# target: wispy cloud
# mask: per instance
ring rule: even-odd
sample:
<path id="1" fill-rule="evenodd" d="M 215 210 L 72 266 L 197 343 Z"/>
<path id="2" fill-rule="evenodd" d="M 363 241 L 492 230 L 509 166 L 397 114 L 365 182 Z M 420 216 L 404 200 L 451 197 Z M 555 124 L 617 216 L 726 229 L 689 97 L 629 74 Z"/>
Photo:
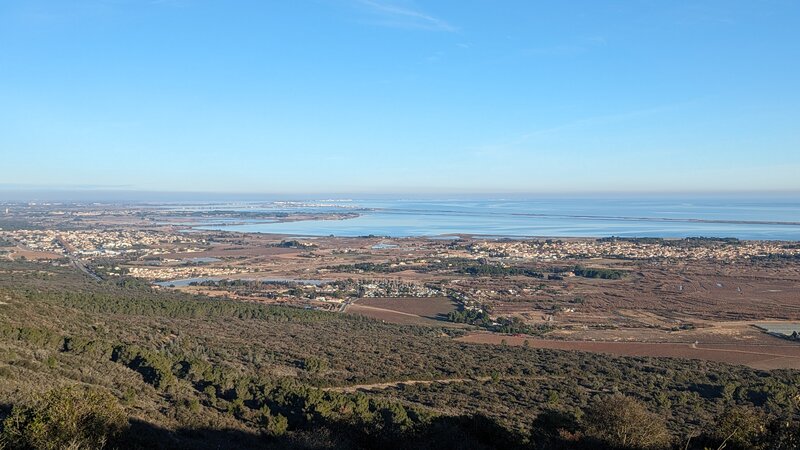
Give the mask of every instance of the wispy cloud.
<path id="1" fill-rule="evenodd" d="M 695 103 L 695 101 L 687 101 L 629 111 L 605 114 L 580 119 L 570 122 L 550 127 L 538 129 L 524 134 L 517 139 L 515 143 L 520 144 L 535 137 L 564 131 L 568 131 L 585 126 L 598 125 L 621 122 L 679 109 Z"/>
<path id="2" fill-rule="evenodd" d="M 550 135 L 555 135 L 566 132 L 573 132 L 587 126 L 605 125 L 622 122 L 682 109 L 696 104 L 700 99 L 686 101 L 650 107 L 641 109 L 597 115 L 547 127 L 535 129 L 528 132 L 511 138 L 499 143 L 485 145 L 472 149 L 471 154 L 475 156 L 489 156 L 508 155 L 527 146 L 538 138 Z"/>
<path id="3" fill-rule="evenodd" d="M 410 6 L 382 0 L 355 0 L 357 4 L 367 9 L 373 15 L 378 17 L 373 23 L 385 26 L 422 29 L 434 31 L 454 32 L 458 29 L 444 20 L 443 20 L 423 12 Z"/>
<path id="4" fill-rule="evenodd" d="M 580 54 L 591 50 L 592 48 L 603 47 L 607 45 L 607 39 L 603 36 L 590 36 L 575 39 L 572 42 L 540 47 L 529 48 L 523 51 L 523 54 L 529 56 L 568 56 Z"/>

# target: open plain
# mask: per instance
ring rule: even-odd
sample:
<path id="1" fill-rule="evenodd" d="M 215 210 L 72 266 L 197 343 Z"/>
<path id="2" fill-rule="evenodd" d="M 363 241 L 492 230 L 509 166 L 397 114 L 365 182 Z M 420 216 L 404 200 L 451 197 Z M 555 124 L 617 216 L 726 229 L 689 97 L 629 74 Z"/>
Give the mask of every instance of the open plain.
<path id="1" fill-rule="evenodd" d="M 202 230 L 203 225 L 216 221 L 258 220 L 279 221 L 320 219 L 346 220 L 355 213 L 330 215 L 249 213 L 246 217 L 235 211 L 187 212 L 176 209 L 134 207 L 60 206 L 56 215 L 51 207 L 40 205 L 20 209 L 5 221 L 16 225 L 1 230 L 3 258 L 39 260 L 44 264 L 78 264 L 100 278 L 140 280 L 157 288 L 258 303 L 286 305 L 369 317 L 392 323 L 461 329 L 466 334 L 455 339 L 466 343 L 522 345 L 620 354 L 696 358 L 750 365 L 757 368 L 797 368 L 800 344 L 754 327 L 762 321 L 774 321 L 790 327 L 800 322 L 800 249 L 792 242 L 721 239 L 519 239 L 455 236 L 451 239 L 366 237 L 314 237 Z"/>

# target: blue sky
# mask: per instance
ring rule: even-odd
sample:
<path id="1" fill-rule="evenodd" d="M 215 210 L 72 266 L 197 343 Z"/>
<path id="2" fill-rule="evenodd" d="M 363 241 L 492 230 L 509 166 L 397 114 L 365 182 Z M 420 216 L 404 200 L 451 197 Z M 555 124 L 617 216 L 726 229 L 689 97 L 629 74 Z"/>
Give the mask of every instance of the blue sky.
<path id="1" fill-rule="evenodd" d="M 144 190 L 287 193 L 446 192 L 570 193 L 580 192 L 798 191 L 800 182 L 800 2 L 787 0 L 641 1 L 360 0 L 224 1 L 200 0 L 2 0 L 0 8 L 0 189 L 53 187 Z"/>

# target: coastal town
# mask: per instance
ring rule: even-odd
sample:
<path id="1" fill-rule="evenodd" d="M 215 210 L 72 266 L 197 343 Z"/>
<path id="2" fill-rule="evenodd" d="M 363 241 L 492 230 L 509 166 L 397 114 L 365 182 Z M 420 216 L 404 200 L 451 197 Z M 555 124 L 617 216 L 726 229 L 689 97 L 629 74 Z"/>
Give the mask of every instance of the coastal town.
<path id="1" fill-rule="evenodd" d="M 350 255 L 377 253 L 401 254 L 401 250 L 411 250 L 435 258 L 488 258 L 500 262 L 530 261 L 553 262 L 583 258 L 646 260 L 674 259 L 687 260 L 736 261 L 780 255 L 790 256 L 800 254 L 800 245 L 791 242 L 773 241 L 742 241 L 735 239 L 653 239 L 607 238 L 536 239 L 474 238 L 467 236 L 453 236 L 452 240 L 427 240 L 423 238 L 382 238 L 379 243 L 364 247 L 362 242 L 371 242 L 375 239 L 340 239 L 341 243 L 327 252 L 333 255 Z M 230 237 L 219 238 L 220 233 L 193 230 L 191 225 L 150 227 L 128 226 L 106 226 L 89 222 L 84 229 L 0 229 L 0 242 L 4 242 L 3 253 L 8 259 L 18 256 L 34 255 L 34 259 L 72 256 L 90 259 L 97 258 L 121 258 L 125 263 L 148 262 L 148 267 L 132 268 L 131 275 L 152 279 L 167 279 L 185 276 L 210 276 L 235 274 L 236 270 L 224 270 L 205 268 L 188 269 L 175 266 L 153 267 L 182 261 L 169 256 L 176 254 L 202 253 L 221 243 L 230 242 Z M 406 261 L 396 261 L 394 267 L 406 265 Z M 313 248 L 314 244 L 310 241 L 299 244 Z M 243 273 L 253 272 L 238 265 Z M 100 212 L 86 216 L 102 217 Z M 205 261 L 185 259 L 196 263 Z"/>
<path id="2" fill-rule="evenodd" d="M 699 239 L 691 240 L 603 238 L 602 239 L 540 240 L 527 240 L 511 242 L 484 241 L 474 244 L 470 250 L 473 255 L 502 258 L 513 258 L 549 261 L 555 261 L 574 258 L 608 258 L 631 259 L 668 259 L 734 261 L 779 254 L 791 255 L 800 253 L 800 249 L 796 244 L 777 241 L 741 241 L 734 239 L 721 240 Z"/>
<path id="3" fill-rule="evenodd" d="M 0 258 L 77 267 L 97 280 L 138 280 L 158 289 L 174 289 L 208 296 L 342 312 L 369 314 L 392 319 L 393 304 L 369 307 L 370 299 L 441 299 L 435 320 L 456 319 L 500 329 L 503 321 L 517 320 L 516 330 L 531 332 L 546 329 L 550 336 L 573 334 L 582 328 L 588 337 L 592 329 L 615 327 L 670 329 L 698 325 L 714 317 L 775 318 L 800 318 L 800 310 L 775 308 L 791 298 L 797 273 L 791 262 L 800 258 L 800 246 L 797 242 L 695 237 L 682 239 L 602 237 L 598 238 L 517 238 L 459 235 L 439 237 L 307 237 L 204 229 L 203 225 L 223 217 L 235 223 L 259 213 L 220 209 L 194 211 L 187 217 L 185 207 L 161 208 L 130 205 L 40 205 L 19 207 L 0 224 Z M 304 209 L 296 215 L 284 212 L 281 220 L 305 220 L 310 214 Z M 749 296 L 773 300 L 766 305 L 738 301 Z M 343 221 L 339 211 L 312 217 Z M 621 312 L 630 310 L 647 311 L 648 319 Z M 735 300 L 736 308 L 711 307 L 708 302 L 727 304 Z"/>

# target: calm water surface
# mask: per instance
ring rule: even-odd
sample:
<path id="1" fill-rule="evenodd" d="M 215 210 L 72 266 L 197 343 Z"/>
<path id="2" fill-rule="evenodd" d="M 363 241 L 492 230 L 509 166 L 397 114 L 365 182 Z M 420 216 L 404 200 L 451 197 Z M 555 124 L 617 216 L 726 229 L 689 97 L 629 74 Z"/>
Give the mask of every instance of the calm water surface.
<path id="1" fill-rule="evenodd" d="M 398 237 L 457 234 L 503 236 L 600 237 L 607 236 L 643 237 L 686 237 L 690 236 L 731 237 L 746 239 L 800 240 L 800 199 L 784 198 L 775 199 L 763 198 L 713 198 L 631 199 L 568 198 L 521 200 L 354 200 L 341 209 L 329 206 L 317 208 L 298 206 L 303 212 L 359 212 L 360 217 L 344 220 L 322 220 L 276 223 L 253 223 L 197 227 L 201 229 L 290 234 L 301 236 L 355 236 L 374 235 Z"/>

